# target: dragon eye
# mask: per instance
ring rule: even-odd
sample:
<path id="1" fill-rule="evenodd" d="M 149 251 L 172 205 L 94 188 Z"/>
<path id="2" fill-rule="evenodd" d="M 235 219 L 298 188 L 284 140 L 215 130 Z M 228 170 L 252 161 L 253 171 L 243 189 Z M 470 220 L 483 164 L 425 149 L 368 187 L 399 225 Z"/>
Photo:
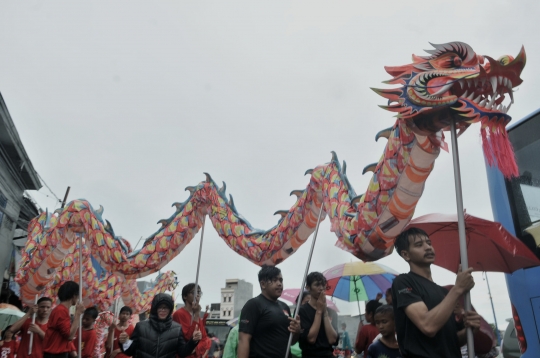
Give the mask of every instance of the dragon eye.
<path id="1" fill-rule="evenodd" d="M 443 55 L 433 59 L 428 62 L 435 68 L 442 69 L 449 69 L 459 67 L 461 67 L 462 63 L 462 59 L 454 53 L 447 53 Z"/>
<path id="2" fill-rule="evenodd" d="M 514 60 L 514 57 L 509 55 L 504 55 L 499 58 L 498 61 L 501 65 L 505 66 L 507 65 Z"/>

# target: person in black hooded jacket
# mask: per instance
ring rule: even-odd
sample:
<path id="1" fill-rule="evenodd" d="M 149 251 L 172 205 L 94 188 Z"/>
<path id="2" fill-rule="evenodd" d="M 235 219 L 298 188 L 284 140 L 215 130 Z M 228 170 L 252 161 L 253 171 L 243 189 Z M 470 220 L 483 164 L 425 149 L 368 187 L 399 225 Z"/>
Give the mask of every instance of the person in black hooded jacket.
<path id="1" fill-rule="evenodd" d="M 127 355 L 139 358 L 173 358 L 177 355 L 181 357 L 185 357 L 191 354 L 201 339 L 202 335 L 198 327 L 193 336 L 186 344 L 182 332 L 181 325 L 172 320 L 172 314 L 174 303 L 171 296 L 164 293 L 160 293 L 154 297 L 151 307 L 149 320 L 138 322 L 130 338 L 126 333 L 122 333 L 119 337 L 120 349 Z"/>

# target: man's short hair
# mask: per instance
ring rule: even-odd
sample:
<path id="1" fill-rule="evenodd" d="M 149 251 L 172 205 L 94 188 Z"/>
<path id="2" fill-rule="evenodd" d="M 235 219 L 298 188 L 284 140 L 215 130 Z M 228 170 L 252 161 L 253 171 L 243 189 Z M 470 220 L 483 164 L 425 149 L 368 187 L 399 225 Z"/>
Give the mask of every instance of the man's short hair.
<path id="1" fill-rule="evenodd" d="M 37 303 L 38 305 L 42 302 L 51 302 L 52 304 L 52 299 L 48 297 L 40 297 L 42 298 L 38 299 Z"/>
<path id="2" fill-rule="evenodd" d="M 375 314 L 375 315 L 380 314 L 390 314 L 394 319 L 394 311 L 392 306 L 390 305 L 382 305 L 376 309 Z"/>
<path id="3" fill-rule="evenodd" d="M 394 244 L 395 249 L 400 256 L 403 250 L 408 251 L 410 246 L 410 241 L 408 240 L 412 237 L 423 236 L 430 237 L 425 231 L 419 228 L 411 227 L 398 235 Z"/>
<path id="4" fill-rule="evenodd" d="M 341 324 L 342 327 L 346 327 L 347 326 L 346 323 L 341 323 Z"/>
<path id="5" fill-rule="evenodd" d="M 58 291 L 58 297 L 61 302 L 64 302 L 70 300 L 74 297 L 78 297 L 79 295 L 79 284 L 73 281 L 66 281 L 66 282 L 62 284 Z"/>
<path id="6" fill-rule="evenodd" d="M 322 273 L 318 272 L 310 272 L 306 278 L 306 284 L 309 288 L 314 283 L 320 283 L 325 286 L 326 286 L 327 282 L 327 280 Z"/>
<path id="7" fill-rule="evenodd" d="M 190 293 L 195 287 L 195 283 L 189 283 L 182 288 L 182 299 L 185 304 L 186 301 L 184 297 L 187 297 Z M 198 289 L 202 291 L 200 284 L 199 286 L 198 284 Z M 194 297 L 196 296 L 194 293 Z"/>
<path id="8" fill-rule="evenodd" d="M 131 307 L 127 306 L 123 306 L 120 310 L 119 312 L 120 314 L 124 312 L 128 312 L 131 316 L 133 313 L 133 309 L 132 311 Z"/>
<path id="9" fill-rule="evenodd" d="M 374 314 L 377 309 L 382 305 L 379 301 L 374 300 L 370 300 L 366 305 L 366 308 L 365 311 L 367 315 L 369 313 Z"/>
<path id="10" fill-rule="evenodd" d="M 265 265 L 264 264 L 258 274 L 258 281 L 261 282 L 266 282 L 271 281 L 278 276 L 281 272 L 281 270 L 275 266 Z"/>
<path id="11" fill-rule="evenodd" d="M 84 316 L 89 316 L 93 318 L 95 320 L 98 316 L 98 311 L 96 307 L 95 306 L 87 308 L 84 312 L 83 315 Z"/>

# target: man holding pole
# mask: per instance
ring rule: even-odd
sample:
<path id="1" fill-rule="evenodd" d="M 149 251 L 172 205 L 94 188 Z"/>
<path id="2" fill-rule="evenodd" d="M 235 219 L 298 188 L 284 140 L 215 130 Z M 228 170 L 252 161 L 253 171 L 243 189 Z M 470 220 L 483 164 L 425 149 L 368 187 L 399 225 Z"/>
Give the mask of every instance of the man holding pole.
<path id="1" fill-rule="evenodd" d="M 47 297 L 42 297 L 37 301 L 37 305 L 30 307 L 27 313 L 11 326 L 10 330 L 14 334 L 21 330 L 21 340 L 17 354 L 17 358 L 27 358 L 31 356 L 33 358 L 43 358 L 43 339 L 47 329 L 47 325 L 52 304 L 52 300 Z M 31 333 L 34 335 L 31 353 L 29 349 Z M 35 323 L 32 323 L 32 319 L 33 314 L 37 315 Z"/>
<path id="2" fill-rule="evenodd" d="M 47 326 L 47 330 L 43 342 L 43 358 L 67 358 L 72 349 L 73 345 L 72 341 L 76 334 L 79 327 L 81 316 L 85 309 L 84 305 L 79 303 L 79 284 L 72 281 L 67 281 L 58 289 L 58 296 L 60 303 L 51 313 Z M 69 312 L 69 307 L 76 305 L 75 315 L 72 323 Z"/>
<path id="3" fill-rule="evenodd" d="M 430 266 L 435 260 L 435 253 L 428 235 L 423 230 L 416 228 L 410 228 L 398 236 L 395 242 L 395 248 L 397 252 L 410 266 L 410 273 L 399 275 L 392 284 L 392 297 L 398 342 L 403 357 L 426 357 L 461 358 L 460 348 L 466 341 L 466 328 L 458 327 L 454 314 L 454 309 L 459 298 L 474 287 L 474 280 L 471 274 L 472 267 L 463 272 L 459 271 L 456 279 L 455 286 L 449 291 L 434 283 L 432 279 Z M 472 328 L 476 333 L 480 326 L 480 317 L 475 311 L 466 311 L 464 315 L 464 326 Z"/>
<path id="4" fill-rule="evenodd" d="M 258 357 L 263 358 L 285 358 L 290 333 L 293 333 L 293 345 L 298 340 L 300 332 L 300 319 L 292 319 L 288 305 L 278 300 L 283 290 L 283 278 L 280 269 L 274 266 L 263 265 L 259 272 L 258 279 L 262 291 L 260 295 L 247 301 L 241 312 L 239 327 L 238 358 Z"/>

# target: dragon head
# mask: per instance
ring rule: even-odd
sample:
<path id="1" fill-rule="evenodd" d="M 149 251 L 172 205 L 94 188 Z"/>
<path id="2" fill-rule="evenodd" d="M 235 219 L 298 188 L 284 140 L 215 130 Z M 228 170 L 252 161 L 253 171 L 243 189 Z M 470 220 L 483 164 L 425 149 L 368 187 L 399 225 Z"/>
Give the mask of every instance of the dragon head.
<path id="1" fill-rule="evenodd" d="M 403 120 L 414 130 L 433 139 L 434 143 L 442 143 L 437 138 L 436 133 L 447 128 L 452 119 L 462 131 L 472 123 L 481 122 L 484 152 L 490 165 L 496 163 L 506 177 L 518 175 L 515 161 L 508 158 L 513 158 L 511 146 L 507 138 L 505 126 L 511 119 L 507 112 L 514 101 L 512 90 L 523 82 L 520 76 L 526 62 L 526 55 L 523 47 L 516 58 L 506 55 L 496 60 L 490 57 L 476 54 L 470 46 L 460 41 L 443 44 L 432 44 L 434 50 L 427 50 L 428 56 L 412 56 L 413 63 L 403 66 L 385 67 L 386 71 L 394 78 L 384 83 L 402 86 L 391 89 L 374 89 L 375 92 L 388 99 L 388 105 L 380 107 L 397 113 L 397 117 Z"/>

